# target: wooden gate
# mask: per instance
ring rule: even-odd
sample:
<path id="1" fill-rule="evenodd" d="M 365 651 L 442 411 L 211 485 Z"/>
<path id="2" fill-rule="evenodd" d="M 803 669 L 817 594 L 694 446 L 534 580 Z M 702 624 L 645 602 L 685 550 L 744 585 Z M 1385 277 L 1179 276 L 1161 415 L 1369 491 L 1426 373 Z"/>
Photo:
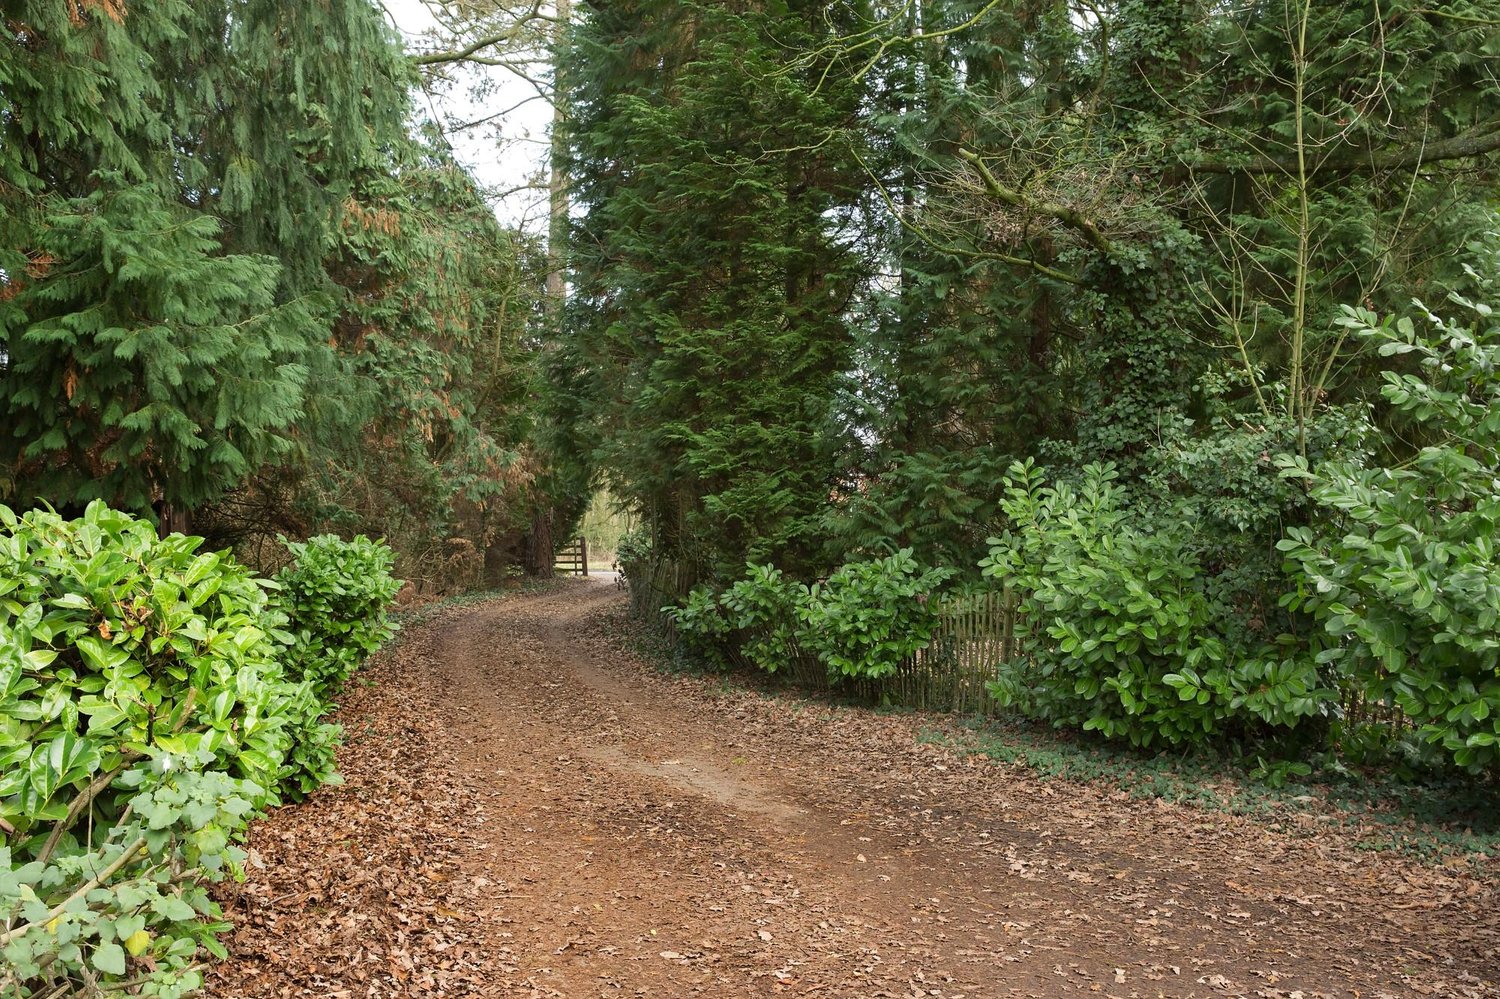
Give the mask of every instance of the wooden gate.
<path id="1" fill-rule="evenodd" d="M 557 550 L 554 562 L 554 569 L 584 576 L 588 576 L 587 544 L 585 539 L 579 538 L 568 543 Z"/>

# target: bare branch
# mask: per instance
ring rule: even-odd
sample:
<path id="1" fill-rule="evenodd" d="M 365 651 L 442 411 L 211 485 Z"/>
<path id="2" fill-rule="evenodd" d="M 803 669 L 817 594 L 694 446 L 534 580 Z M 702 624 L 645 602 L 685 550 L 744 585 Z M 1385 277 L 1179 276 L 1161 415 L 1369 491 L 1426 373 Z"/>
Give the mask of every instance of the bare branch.
<path id="1" fill-rule="evenodd" d="M 414 54 L 410 57 L 414 65 L 422 66 L 445 64 L 457 62 L 486 62 L 480 58 L 472 58 L 481 50 L 504 43 L 514 42 L 523 36 L 523 29 L 533 21 L 552 22 L 556 19 L 541 12 L 541 0 L 533 0 L 531 9 L 505 28 L 482 35 L 467 45 L 453 50 Z"/>
<path id="2" fill-rule="evenodd" d="M 1108 255 L 1114 252 L 1114 244 L 1102 234 L 1095 223 L 1075 210 L 1054 202 L 1042 201 L 1031 201 L 1018 192 L 1001 184 L 979 154 L 960 148 L 958 155 L 972 165 L 978 173 L 987 193 L 996 199 L 1010 206 L 1023 209 L 1031 213 L 1050 217 L 1080 232 L 1091 245 Z"/>
<path id="3" fill-rule="evenodd" d="M 1500 26 L 1500 19 L 1487 18 L 1451 12 L 1435 8 L 1422 8 L 1411 11 L 1412 15 L 1423 15 L 1441 18 L 1463 23 L 1481 26 L 1494 27 Z"/>
<path id="4" fill-rule="evenodd" d="M 1054 268 L 1035 259 L 990 251 L 973 250 L 941 243 L 926 231 L 909 220 L 896 204 L 883 184 L 856 152 L 855 157 L 870 178 L 881 199 L 900 225 L 925 245 L 941 253 L 972 259 L 992 260 L 1033 270 L 1040 274 L 1068 284 L 1080 285 L 1084 283 L 1080 277 Z"/>

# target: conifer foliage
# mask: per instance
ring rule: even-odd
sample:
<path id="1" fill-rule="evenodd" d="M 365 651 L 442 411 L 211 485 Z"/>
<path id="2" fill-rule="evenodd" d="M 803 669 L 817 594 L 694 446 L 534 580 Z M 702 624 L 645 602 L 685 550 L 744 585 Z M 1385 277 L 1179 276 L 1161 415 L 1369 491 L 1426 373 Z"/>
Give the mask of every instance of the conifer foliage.
<path id="1" fill-rule="evenodd" d="M 6 58 L 0 64 L 4 138 L 0 177 L 5 285 L 3 396 L 10 418 L 3 453 L 17 499 L 77 503 L 97 496 L 130 507 L 199 505 L 243 479 L 256 464 L 286 444 L 286 431 L 301 417 L 304 368 L 332 304 L 320 278 L 327 226 L 344 170 L 362 154 L 344 137 L 398 133 L 399 114 L 369 114 L 350 97 L 371 80 L 332 82 L 333 61 L 295 46 L 335 46 L 374 29 L 373 42 L 384 43 L 374 12 L 362 4 L 287 6 L 267 3 L 168 4 L 145 5 L 24 3 L 7 12 Z M 383 66 L 350 59 L 345 74 L 370 73 L 387 108 L 401 107 L 394 57 Z"/>
<path id="2" fill-rule="evenodd" d="M 83 197 L 50 203 L 35 246 L 40 262 L 25 266 L 24 286 L 8 305 L 24 331 L 8 340 L 4 381 L 11 414 L 4 455 L 26 481 L 24 498 L 79 502 L 100 497 L 127 508 L 145 509 L 157 502 L 196 507 L 238 483 L 260 462 L 290 446 L 285 433 L 301 412 L 309 337 L 317 330 L 311 311 L 300 300 L 276 305 L 280 265 L 271 257 L 223 253 L 216 219 L 167 203 L 149 185 L 118 185 L 119 175 L 103 175 L 100 189 Z"/>
<path id="3" fill-rule="evenodd" d="M 591 4 L 583 14 L 565 66 L 577 227 L 571 246 L 575 294 L 568 331 L 588 372 L 600 462 L 621 496 L 645 510 L 663 545 L 696 562 L 733 570 L 748 558 L 806 559 L 819 548 L 819 519 L 836 482 L 835 401 L 854 348 L 846 316 L 859 272 L 847 225 L 858 190 L 856 165 L 842 145 L 826 138 L 856 113 L 861 87 L 846 80 L 821 81 L 816 72 L 784 73 L 779 53 L 816 46 L 853 21 L 843 5 L 642 2 Z"/>
<path id="4" fill-rule="evenodd" d="M 425 557 L 459 533 L 472 550 L 529 516 L 538 461 L 521 447 L 529 428 L 525 335 L 532 314 L 525 242 L 499 227 L 474 183 L 452 160 L 440 135 L 416 128 L 408 91 L 416 77 L 377 5 L 364 0 L 289 5 L 262 0 L 120 4 L 22 2 L 5 6 L 0 76 L 0 500 L 26 507 L 41 501 L 73 510 L 96 498 L 138 512 L 186 516 L 220 542 L 318 530 L 396 534 L 406 562 Z"/>

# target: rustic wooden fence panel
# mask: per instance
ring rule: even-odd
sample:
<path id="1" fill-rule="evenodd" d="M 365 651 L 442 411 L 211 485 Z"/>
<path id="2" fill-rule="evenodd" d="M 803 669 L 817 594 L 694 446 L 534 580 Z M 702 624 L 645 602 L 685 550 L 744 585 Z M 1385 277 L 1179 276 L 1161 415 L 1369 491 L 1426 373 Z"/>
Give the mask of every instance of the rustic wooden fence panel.
<path id="1" fill-rule="evenodd" d="M 1017 654 L 1015 604 L 1008 590 L 984 590 L 943 596 L 935 610 L 938 621 L 931 644 L 903 663 L 896 674 L 877 684 L 882 694 L 898 703 L 920 709 L 985 714 L 994 707 L 986 686 L 997 677 L 1000 666 Z"/>
<path id="2" fill-rule="evenodd" d="M 628 587 L 631 616 L 658 624 L 670 635 L 672 630 L 661 617 L 662 608 L 675 604 L 689 593 L 698 580 L 698 574 L 694 569 L 680 563 L 663 561 L 652 563 L 631 562 L 620 565 Z"/>

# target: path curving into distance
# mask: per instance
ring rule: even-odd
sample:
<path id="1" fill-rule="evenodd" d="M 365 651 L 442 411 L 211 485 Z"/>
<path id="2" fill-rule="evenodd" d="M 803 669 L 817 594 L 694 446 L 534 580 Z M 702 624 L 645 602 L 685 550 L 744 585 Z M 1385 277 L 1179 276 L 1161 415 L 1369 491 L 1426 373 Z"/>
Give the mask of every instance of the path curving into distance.
<path id="1" fill-rule="evenodd" d="M 230 959 L 210 972 L 211 996 L 739 997 L 1135 997 L 1500 996 L 1500 936 L 1495 878 L 1355 849 L 1353 836 L 1305 816 L 1255 820 L 1129 797 L 1116 789 L 1045 780 L 1024 768 L 956 754 L 922 739 L 958 727 L 942 716 L 880 713 L 750 690 L 720 679 L 663 674 L 629 654 L 621 637 L 622 593 L 596 579 L 445 612 L 410 631 L 351 687 L 340 715 L 350 735 L 340 761 L 349 783 L 277 812 L 254 829 L 246 882 L 219 891 L 235 924 Z"/>

